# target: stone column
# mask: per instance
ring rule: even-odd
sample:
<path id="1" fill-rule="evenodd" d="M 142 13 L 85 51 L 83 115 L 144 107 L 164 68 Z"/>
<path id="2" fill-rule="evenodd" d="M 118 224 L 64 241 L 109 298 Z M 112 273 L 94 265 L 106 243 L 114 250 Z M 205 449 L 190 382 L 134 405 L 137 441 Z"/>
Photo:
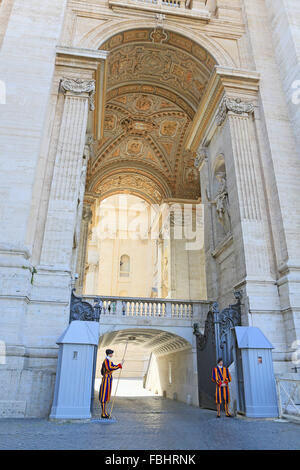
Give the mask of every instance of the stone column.
<path id="1" fill-rule="evenodd" d="M 86 144 L 85 145 L 83 155 L 83 162 L 81 170 L 80 179 L 77 209 L 77 213 L 74 234 L 73 246 L 72 261 L 72 272 L 80 274 L 76 268 L 78 263 L 78 259 L 80 247 L 80 242 L 82 221 L 84 205 L 84 199 L 86 180 L 87 169 L 90 156 L 93 152 L 92 146 L 93 140 L 91 136 L 87 136 Z"/>
<path id="2" fill-rule="evenodd" d="M 300 192 L 299 126 L 300 122 L 299 90 L 298 85 L 300 69 L 299 58 L 299 36 L 300 32 L 299 13 L 299 2 L 293 0 L 279 1 L 242 0 L 245 20 L 248 25 L 247 32 L 248 39 L 251 43 L 251 51 L 256 70 L 260 71 L 262 85 L 260 94 L 262 104 L 261 127 L 258 131 L 261 144 L 264 154 L 264 163 L 266 178 L 266 191 L 269 202 L 269 210 L 272 227 L 277 275 L 277 282 L 284 319 L 283 323 L 286 337 L 286 344 L 291 353 L 298 348 L 296 341 L 300 339 L 300 216 L 299 208 Z"/>
<path id="3" fill-rule="evenodd" d="M 79 277 L 76 283 L 76 294 L 82 294 L 84 281 L 86 260 L 89 225 L 92 218 L 92 211 L 90 205 L 84 205 L 82 213 L 82 220 L 80 234 L 80 238 L 78 250 L 77 264 L 76 271 Z"/>
<path id="4" fill-rule="evenodd" d="M 95 81 L 79 79 L 62 79 L 60 88 L 65 95 L 64 107 L 53 176 L 41 257 L 41 266 L 52 267 L 70 272 L 74 232 L 76 221 L 77 207 L 80 184 L 80 178 L 83 161 L 83 153 L 85 142 L 89 103 L 95 91 Z"/>
<path id="5" fill-rule="evenodd" d="M 98 282 L 99 276 L 99 261 L 92 261 L 88 263 L 88 265 L 85 283 L 85 294 L 88 295 L 97 295 L 99 288 Z"/>
<path id="6" fill-rule="evenodd" d="M 157 268 L 158 278 L 157 284 L 158 286 L 158 293 L 157 295 L 160 299 L 162 296 L 162 287 L 163 275 L 162 271 L 163 265 L 163 241 L 161 237 L 159 236 L 157 240 L 158 252 Z"/>
<path id="7" fill-rule="evenodd" d="M 218 299 L 219 294 L 216 265 L 211 254 L 214 250 L 216 244 L 213 225 L 213 207 L 209 202 L 211 198 L 210 169 L 208 154 L 209 156 L 209 151 L 207 147 L 202 147 L 197 151 L 194 166 L 198 169 L 200 177 L 201 197 L 201 201 L 203 205 L 203 221 L 205 229 L 204 232 L 204 253 L 206 269 L 206 285 L 208 289 L 208 296 L 212 299 Z"/>
<path id="8" fill-rule="evenodd" d="M 279 307 L 274 300 L 274 294 L 277 298 L 276 287 L 274 283 L 268 250 L 268 232 L 263 214 L 267 214 L 263 194 L 262 178 L 259 166 L 259 158 L 253 118 L 254 106 L 251 102 L 225 96 L 220 105 L 216 118 L 217 125 L 222 126 L 225 120 L 231 137 L 232 157 L 226 159 L 226 169 L 228 176 L 228 189 L 232 219 L 233 235 L 236 245 L 235 250 L 236 268 L 240 281 L 236 288 L 246 286 L 249 302 L 249 310 L 260 311 L 265 308 L 266 298 L 268 303 L 268 310 L 274 310 Z M 251 324 L 251 319 L 244 318 L 244 321 Z M 264 293 L 261 297 L 262 284 Z"/>
<path id="9" fill-rule="evenodd" d="M 187 140 L 187 149 L 196 150 L 200 146 L 208 148 L 209 166 L 208 178 L 212 178 L 213 165 L 217 164 L 218 155 L 222 155 L 225 162 L 230 215 L 231 221 L 232 239 L 218 245 L 214 252 L 207 253 L 209 257 L 214 257 L 219 265 L 217 270 L 218 298 L 222 308 L 224 298 L 231 296 L 234 290 L 243 290 L 242 309 L 242 324 L 260 327 L 275 347 L 273 358 L 276 362 L 276 370 L 285 367 L 285 331 L 276 276 L 276 259 L 274 255 L 274 244 L 273 223 L 270 211 L 270 200 L 266 191 L 266 179 L 271 168 L 266 168 L 267 157 L 262 144 L 261 135 L 262 123 L 261 118 L 262 110 L 259 99 L 259 76 L 257 72 L 216 67 L 196 115 Z M 272 199 L 277 198 L 277 187 L 273 184 Z M 211 269 L 211 278 L 209 282 L 213 283 L 214 269 Z"/>

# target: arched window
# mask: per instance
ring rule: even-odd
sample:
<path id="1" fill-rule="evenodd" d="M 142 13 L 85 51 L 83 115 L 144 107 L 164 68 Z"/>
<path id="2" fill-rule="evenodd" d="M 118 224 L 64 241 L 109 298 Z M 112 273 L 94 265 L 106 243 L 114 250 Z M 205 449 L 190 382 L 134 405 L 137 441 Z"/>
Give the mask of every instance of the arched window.
<path id="1" fill-rule="evenodd" d="M 130 273 L 130 257 L 127 255 L 125 254 L 121 256 L 120 261 L 120 277 L 129 277 Z"/>

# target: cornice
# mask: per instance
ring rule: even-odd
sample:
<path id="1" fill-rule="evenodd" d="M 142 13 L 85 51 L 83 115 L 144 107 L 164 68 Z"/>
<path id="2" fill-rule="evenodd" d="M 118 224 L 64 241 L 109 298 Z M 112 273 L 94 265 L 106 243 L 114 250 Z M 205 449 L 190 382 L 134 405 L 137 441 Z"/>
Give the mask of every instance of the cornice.
<path id="1" fill-rule="evenodd" d="M 208 133 L 209 132 L 211 137 L 217 128 L 217 122 L 215 122 L 215 116 L 224 97 L 234 101 L 238 104 L 239 99 L 246 106 L 256 100 L 259 87 L 260 76 L 257 72 L 239 69 L 234 69 L 227 67 L 216 66 L 202 98 L 195 116 L 190 130 L 186 140 L 186 150 L 196 151 Z"/>
<path id="2" fill-rule="evenodd" d="M 78 48 L 74 47 L 62 46 L 58 45 L 56 48 L 56 54 L 59 56 L 65 56 L 71 58 L 83 58 L 88 59 L 93 61 L 106 60 L 109 54 L 109 51 Z"/>

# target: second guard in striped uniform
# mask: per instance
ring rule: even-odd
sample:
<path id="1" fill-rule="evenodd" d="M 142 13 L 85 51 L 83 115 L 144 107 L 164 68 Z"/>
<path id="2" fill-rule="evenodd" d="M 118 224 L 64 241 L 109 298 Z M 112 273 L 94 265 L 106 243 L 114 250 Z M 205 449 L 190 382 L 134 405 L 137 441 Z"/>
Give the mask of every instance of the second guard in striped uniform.
<path id="1" fill-rule="evenodd" d="M 122 370 L 122 365 L 124 361 L 116 365 L 112 363 L 113 350 L 107 348 L 106 353 L 106 357 L 103 363 L 101 368 L 102 380 L 99 392 L 99 400 L 101 404 L 102 412 L 101 417 L 105 419 L 109 419 L 110 417 L 106 410 L 106 404 L 110 401 L 112 386 L 112 372 L 121 368 Z"/>
<path id="2" fill-rule="evenodd" d="M 224 402 L 226 417 L 232 417 L 228 410 L 228 404 L 230 403 L 229 382 L 231 382 L 231 376 L 228 368 L 223 366 L 223 362 L 222 358 L 218 358 L 217 366 L 213 368 L 212 375 L 212 381 L 216 383 L 216 387 L 215 398 L 217 406 L 217 418 L 220 418 L 221 403 Z"/>

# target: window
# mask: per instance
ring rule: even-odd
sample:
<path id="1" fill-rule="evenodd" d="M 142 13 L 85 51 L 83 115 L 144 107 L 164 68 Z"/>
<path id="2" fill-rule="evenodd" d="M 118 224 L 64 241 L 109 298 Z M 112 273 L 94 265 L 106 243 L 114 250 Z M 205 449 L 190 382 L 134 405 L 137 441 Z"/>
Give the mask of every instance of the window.
<path id="1" fill-rule="evenodd" d="M 129 277 L 130 273 L 130 257 L 127 255 L 125 254 L 121 256 L 120 261 L 120 277 Z"/>

